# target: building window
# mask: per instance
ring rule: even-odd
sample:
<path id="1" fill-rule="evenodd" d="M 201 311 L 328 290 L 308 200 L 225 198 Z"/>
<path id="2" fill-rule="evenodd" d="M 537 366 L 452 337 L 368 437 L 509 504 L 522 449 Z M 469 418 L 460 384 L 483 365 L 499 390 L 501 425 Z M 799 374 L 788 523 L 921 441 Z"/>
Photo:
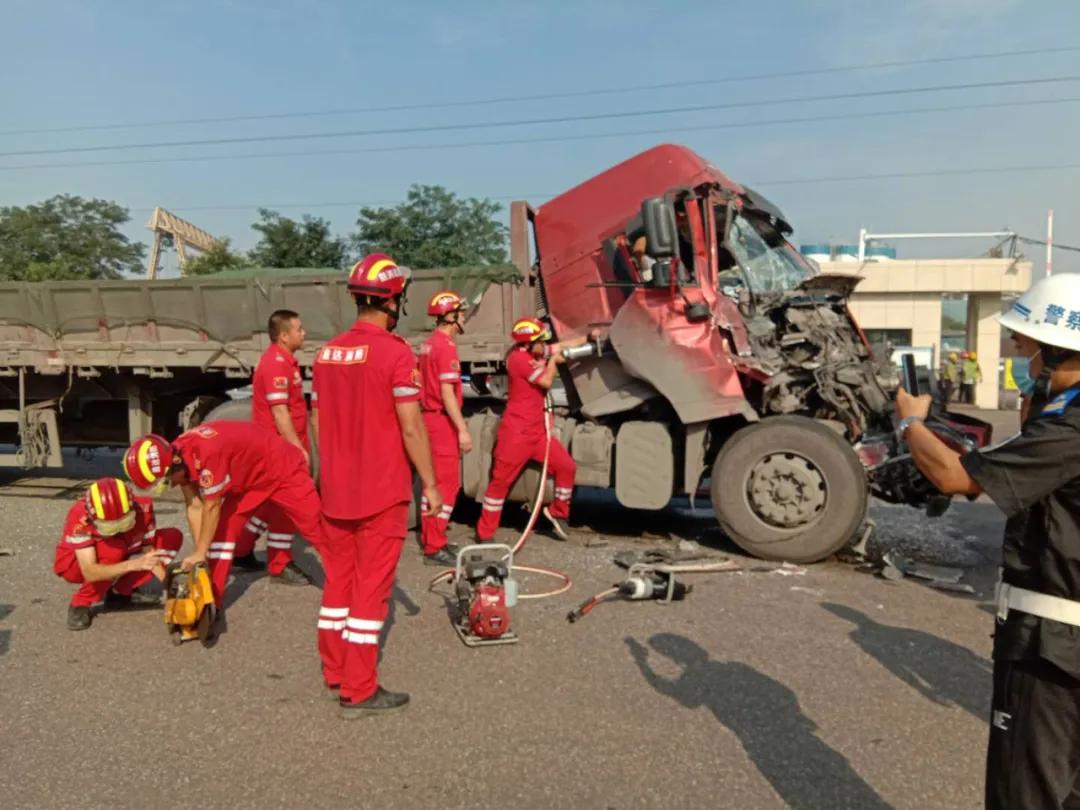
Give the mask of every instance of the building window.
<path id="1" fill-rule="evenodd" d="M 898 346 L 910 346 L 912 339 L 912 329 L 865 329 L 864 332 L 869 343 L 876 355 L 885 354 L 882 350 L 886 347 L 890 348 Z"/>

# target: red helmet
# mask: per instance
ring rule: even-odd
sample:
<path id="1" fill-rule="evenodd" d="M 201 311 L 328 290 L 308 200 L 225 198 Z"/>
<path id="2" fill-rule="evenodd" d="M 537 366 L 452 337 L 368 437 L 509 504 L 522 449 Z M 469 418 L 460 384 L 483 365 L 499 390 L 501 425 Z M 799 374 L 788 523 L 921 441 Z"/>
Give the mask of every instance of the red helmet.
<path id="1" fill-rule="evenodd" d="M 161 436 L 154 434 L 146 434 L 135 441 L 128 449 L 123 460 L 124 471 L 136 488 L 149 489 L 166 478 L 173 459 L 173 451 L 169 442 Z"/>
<path id="2" fill-rule="evenodd" d="M 550 340 L 552 336 L 550 330 L 540 321 L 534 318 L 523 318 L 515 322 L 512 329 L 511 335 L 515 343 L 522 344 L 530 344 L 540 341 Z"/>
<path id="3" fill-rule="evenodd" d="M 347 286 L 350 294 L 363 295 L 379 298 L 390 298 L 402 295 L 409 281 L 409 273 L 407 268 L 399 267 L 393 259 L 383 253 L 370 254 L 354 265 L 350 273 Z"/>
<path id="4" fill-rule="evenodd" d="M 468 305 L 457 292 L 445 290 L 437 293 L 430 299 L 427 310 L 427 315 L 440 318 L 452 313 L 466 309 Z"/>
<path id="5" fill-rule="evenodd" d="M 130 530 L 134 525 L 136 516 L 134 495 L 126 482 L 116 478 L 100 478 L 88 488 L 84 498 L 87 513 L 96 530 L 102 535 L 109 536 Z"/>

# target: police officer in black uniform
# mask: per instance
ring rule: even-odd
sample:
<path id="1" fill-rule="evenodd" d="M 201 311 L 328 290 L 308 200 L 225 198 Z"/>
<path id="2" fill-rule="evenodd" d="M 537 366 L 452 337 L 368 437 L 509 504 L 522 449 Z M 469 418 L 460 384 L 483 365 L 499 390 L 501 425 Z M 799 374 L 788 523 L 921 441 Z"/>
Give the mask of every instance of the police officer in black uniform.
<path id="1" fill-rule="evenodd" d="M 901 390 L 897 397 L 898 430 L 907 442 L 917 467 L 945 494 L 987 494 L 1008 517 L 1004 534 L 1002 579 L 997 596 L 992 707 L 986 778 L 986 807 L 1032 810 L 1080 807 L 1080 541 L 1080 275 L 1064 274 L 1037 281 L 1000 320 L 1012 332 L 1019 354 L 1029 358 L 1031 380 L 1017 381 L 1025 397 L 1020 434 L 1000 445 L 961 456 L 945 445 L 922 423 L 929 411 L 930 397 L 914 397 Z"/>

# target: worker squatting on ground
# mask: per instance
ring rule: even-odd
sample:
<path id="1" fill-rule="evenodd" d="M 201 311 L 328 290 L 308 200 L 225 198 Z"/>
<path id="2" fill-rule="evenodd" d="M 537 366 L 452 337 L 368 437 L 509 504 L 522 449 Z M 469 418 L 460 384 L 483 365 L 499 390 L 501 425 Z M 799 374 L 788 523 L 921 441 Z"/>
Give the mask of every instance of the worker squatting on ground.
<path id="1" fill-rule="evenodd" d="M 545 399 L 557 373 L 557 366 L 563 362 L 562 349 L 583 344 L 587 338 L 579 338 L 561 343 L 548 343 L 553 335 L 544 324 L 533 318 L 523 318 L 514 324 L 511 334 L 514 344 L 507 357 L 508 399 L 497 433 L 491 479 L 483 497 L 481 515 L 476 532 L 478 541 L 486 542 L 492 539 L 498 527 L 503 506 L 512 485 L 530 461 L 543 462 L 547 437 L 545 426 Z M 558 439 L 551 436 L 547 470 L 554 480 L 554 501 L 542 510 L 557 537 L 565 541 L 569 537 L 562 524 L 569 516 L 576 466 L 568 451 Z"/>
<path id="2" fill-rule="evenodd" d="M 357 320 L 351 329 L 328 342 L 316 354 L 313 376 L 312 424 L 320 450 L 320 487 L 323 500 L 325 544 L 320 550 L 326 577 L 318 625 L 324 680 L 330 691 L 337 691 L 344 719 L 402 708 L 410 696 L 385 690 L 378 682 L 377 665 L 380 637 L 407 528 L 408 505 L 412 497 L 410 459 L 422 484 L 428 515 L 439 515 L 443 508 L 420 408 L 420 380 L 413 351 L 404 339 L 391 333 L 401 315 L 408 280 L 407 271 L 383 254 L 371 254 L 353 267 L 347 286 L 357 304 Z"/>
<path id="3" fill-rule="evenodd" d="M 186 503 L 188 521 L 196 549 L 182 560 L 185 571 L 200 562 L 208 561 L 217 605 L 221 608 L 235 549 L 235 541 L 213 541 L 223 523 L 226 537 L 238 537 L 251 516 L 265 509 L 279 510 L 283 523 L 287 521 L 291 533 L 300 532 L 318 551 L 323 539 L 320 501 L 301 450 L 274 433 L 251 423 L 235 421 L 210 421 L 182 434 L 172 443 L 151 433 L 133 442 L 123 461 L 126 474 L 137 487 L 160 491 L 170 484 L 181 487 Z"/>
<path id="4" fill-rule="evenodd" d="M 81 585 L 73 595 L 68 610 L 68 629 L 83 630 L 91 625 L 94 610 L 103 607 L 149 606 L 159 604 L 159 597 L 141 594 L 138 589 L 152 577 L 165 578 L 164 566 L 171 562 L 180 549 L 183 538 L 179 529 L 156 528 L 152 502 L 147 498 L 136 498 L 127 483 L 115 478 L 103 478 L 90 485 L 83 498 L 70 507 L 54 557 L 54 572 L 68 582 Z"/>
<path id="5" fill-rule="evenodd" d="M 420 400 L 424 423 L 430 443 L 437 483 L 443 502 L 440 512 L 421 518 L 421 535 L 426 564 L 454 566 L 458 548 L 447 543 L 447 528 L 460 487 L 461 455 L 472 450 L 472 439 L 462 413 L 463 396 L 459 358 L 454 338 L 464 332 L 464 315 L 467 305 L 457 293 L 450 291 L 436 293 L 429 301 L 427 314 L 435 318 L 435 330 L 421 347 L 419 361 L 422 391 Z M 429 504 L 422 500 L 420 509 L 425 510 Z"/>
<path id="6" fill-rule="evenodd" d="M 303 389 L 303 379 L 295 353 L 303 347 L 306 334 L 299 315 L 292 310 L 277 310 L 271 314 L 268 323 L 269 346 L 257 365 L 252 378 L 252 420 L 255 424 L 277 433 L 287 442 L 301 450 L 310 467 L 311 447 L 308 434 L 308 411 Z M 293 536 L 291 523 L 279 508 L 269 505 L 255 514 L 239 529 L 225 522 L 221 523 L 214 539 L 215 544 L 235 542 L 233 564 L 248 570 L 261 570 L 263 566 L 254 555 L 254 543 L 265 532 L 267 536 L 267 568 L 272 582 L 289 585 L 309 585 L 311 579 L 293 562 L 291 550 Z M 236 530 L 237 534 L 227 534 L 231 530 Z"/>
<path id="7" fill-rule="evenodd" d="M 906 439 L 917 467 L 945 494 L 987 494 L 1008 517 L 1004 533 L 1002 579 L 997 596 L 997 624 L 994 636 L 993 696 L 986 780 L 986 807 L 1037 810 L 1080 806 L 1080 561 L 1080 332 L 1069 327 L 1080 310 L 1080 275 L 1063 274 L 1037 281 L 1000 320 L 1012 332 L 1019 354 L 1030 359 L 1030 375 L 1039 381 L 1017 380 L 1025 395 L 1021 431 L 1016 437 L 987 450 L 958 455 L 923 424 L 931 406 L 929 397 L 913 397 L 901 390 L 897 396 L 898 433 Z"/>

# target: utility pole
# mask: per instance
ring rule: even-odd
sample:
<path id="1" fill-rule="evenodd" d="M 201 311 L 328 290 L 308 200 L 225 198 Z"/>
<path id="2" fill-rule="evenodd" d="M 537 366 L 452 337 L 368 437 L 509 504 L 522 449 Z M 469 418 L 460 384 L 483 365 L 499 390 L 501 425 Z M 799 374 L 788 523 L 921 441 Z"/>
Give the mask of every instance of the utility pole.
<path id="1" fill-rule="evenodd" d="M 1046 249 L 1046 266 L 1045 273 L 1047 277 L 1052 276 L 1052 266 L 1053 260 L 1052 256 L 1053 246 L 1053 223 L 1054 211 L 1052 208 L 1048 210 L 1047 228 Z"/>

